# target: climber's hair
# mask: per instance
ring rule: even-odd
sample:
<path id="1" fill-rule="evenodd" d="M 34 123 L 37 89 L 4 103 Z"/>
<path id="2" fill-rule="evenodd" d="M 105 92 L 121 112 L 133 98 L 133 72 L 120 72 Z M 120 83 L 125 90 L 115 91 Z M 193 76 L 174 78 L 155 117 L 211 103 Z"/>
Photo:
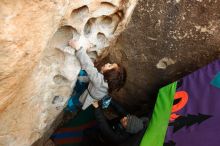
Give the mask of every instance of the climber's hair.
<path id="1" fill-rule="evenodd" d="M 119 91 L 125 84 L 127 76 L 127 74 L 126 70 L 122 65 L 118 64 L 117 63 L 118 67 L 116 68 L 114 68 L 110 70 L 108 70 L 103 73 L 104 77 L 105 80 L 107 81 L 109 89 L 108 90 L 109 93 L 112 93 L 114 91 Z"/>

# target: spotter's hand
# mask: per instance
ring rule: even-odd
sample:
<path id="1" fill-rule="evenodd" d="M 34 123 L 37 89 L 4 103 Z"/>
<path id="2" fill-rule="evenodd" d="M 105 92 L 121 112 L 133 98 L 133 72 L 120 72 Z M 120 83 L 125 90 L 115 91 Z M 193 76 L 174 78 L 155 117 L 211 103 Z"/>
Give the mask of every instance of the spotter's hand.
<path id="1" fill-rule="evenodd" d="M 100 107 L 99 106 L 98 101 L 95 101 L 91 104 L 96 108 Z"/>

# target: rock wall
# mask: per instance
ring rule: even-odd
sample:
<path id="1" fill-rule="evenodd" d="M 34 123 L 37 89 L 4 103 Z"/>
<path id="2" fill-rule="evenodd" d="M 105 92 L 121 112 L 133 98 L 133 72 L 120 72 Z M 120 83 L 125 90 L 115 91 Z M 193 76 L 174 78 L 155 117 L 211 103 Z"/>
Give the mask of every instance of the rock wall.
<path id="1" fill-rule="evenodd" d="M 117 45 L 111 51 L 110 56 L 111 54 L 110 60 L 115 61 L 120 61 L 127 67 L 128 75 L 127 83 L 125 87 L 116 97 L 127 106 L 131 110 L 140 110 L 141 106 L 146 113 L 149 104 L 153 105 L 149 100 L 154 99 L 157 93 L 157 89 L 186 75 L 220 57 L 220 1 L 216 0 L 164 0 L 140 0 L 132 16 L 132 19 L 127 28 L 119 38 Z"/>
<path id="2" fill-rule="evenodd" d="M 59 116 L 63 109 L 72 91 L 80 66 L 75 56 L 63 52 L 58 49 L 61 47 L 67 47 L 67 43 L 69 39 L 73 38 L 79 41 L 86 40 L 90 41 L 93 45 L 93 49 L 89 54 L 93 59 L 102 52 L 103 48 L 113 44 L 120 33 L 124 30 L 128 23 L 131 15 L 136 4 L 137 0 L 45 0 L 1 0 L 0 3 L 0 97 L 0 146 L 30 146 L 41 137 L 41 142 L 37 145 L 43 145 L 44 140 L 49 136 L 59 121 Z"/>

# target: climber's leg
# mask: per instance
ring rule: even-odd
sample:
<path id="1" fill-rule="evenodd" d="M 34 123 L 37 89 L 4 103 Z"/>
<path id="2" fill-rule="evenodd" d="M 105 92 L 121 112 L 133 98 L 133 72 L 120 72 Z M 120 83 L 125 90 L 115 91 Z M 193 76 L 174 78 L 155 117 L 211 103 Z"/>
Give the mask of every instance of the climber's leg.
<path id="1" fill-rule="evenodd" d="M 82 105 L 79 100 L 79 98 L 82 94 L 88 87 L 88 79 L 87 74 L 84 70 L 80 70 L 76 84 L 72 94 L 69 100 L 68 101 L 67 108 L 66 106 L 65 111 L 76 112 L 78 112 Z"/>

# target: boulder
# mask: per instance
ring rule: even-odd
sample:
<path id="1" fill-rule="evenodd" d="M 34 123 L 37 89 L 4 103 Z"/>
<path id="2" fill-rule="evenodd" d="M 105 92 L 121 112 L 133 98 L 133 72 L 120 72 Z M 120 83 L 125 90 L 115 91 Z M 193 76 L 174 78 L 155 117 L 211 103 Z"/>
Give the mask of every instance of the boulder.
<path id="1" fill-rule="evenodd" d="M 60 121 L 60 117 L 75 84 L 76 78 L 80 68 L 79 63 L 75 56 L 61 51 L 60 48 L 67 47 L 68 41 L 73 38 L 78 41 L 85 40 L 93 44 L 93 48 L 89 53 L 91 58 L 95 58 L 107 47 L 114 44 L 117 38 L 127 25 L 136 4 L 138 0 L 9 0 L 1 0 L 0 3 L 0 68 L 0 146 L 18 146 L 43 145 L 53 131 L 56 126 Z"/>

